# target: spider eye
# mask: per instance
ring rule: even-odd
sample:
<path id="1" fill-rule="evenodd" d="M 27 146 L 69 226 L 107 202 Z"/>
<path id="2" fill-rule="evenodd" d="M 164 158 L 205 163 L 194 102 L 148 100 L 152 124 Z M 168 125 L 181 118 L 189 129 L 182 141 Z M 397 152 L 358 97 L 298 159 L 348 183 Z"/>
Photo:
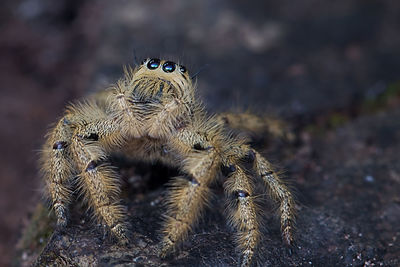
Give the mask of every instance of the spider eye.
<path id="1" fill-rule="evenodd" d="M 152 58 L 154 59 L 150 59 L 150 60 L 147 64 L 148 69 L 153 70 L 158 68 L 160 64 L 160 59 Z"/>
<path id="2" fill-rule="evenodd" d="M 182 66 L 181 65 L 179 69 L 181 73 L 185 73 L 187 71 L 186 67 Z"/>
<path id="3" fill-rule="evenodd" d="M 143 59 L 140 64 L 140 65 L 144 65 L 146 63 L 148 59 Z"/>
<path id="4" fill-rule="evenodd" d="M 169 73 L 174 71 L 176 67 L 176 64 L 174 62 L 168 61 L 164 63 L 162 69 L 163 67 L 164 72 L 165 72 Z"/>

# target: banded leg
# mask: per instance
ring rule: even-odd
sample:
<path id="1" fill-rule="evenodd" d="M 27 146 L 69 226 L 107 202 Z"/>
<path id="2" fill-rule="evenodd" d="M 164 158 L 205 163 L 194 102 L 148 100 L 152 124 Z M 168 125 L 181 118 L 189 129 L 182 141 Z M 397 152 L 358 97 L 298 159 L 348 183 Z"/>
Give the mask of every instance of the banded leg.
<path id="1" fill-rule="evenodd" d="M 184 169 L 190 177 L 190 179 L 178 178 L 173 182 L 169 197 L 169 213 L 166 219 L 163 229 L 164 238 L 161 242 L 161 247 L 160 256 L 164 257 L 173 252 L 175 248 L 182 240 L 186 238 L 193 225 L 197 222 L 199 217 L 205 206 L 210 192 L 209 186 L 216 176 L 218 162 L 216 159 L 216 154 L 214 150 L 208 151 L 203 153 L 193 154 L 185 163 Z"/>
<path id="2" fill-rule="evenodd" d="M 94 142 L 85 142 L 79 135 L 75 135 L 72 140 L 72 149 L 79 168 L 82 170 L 80 174 L 80 188 L 85 194 L 90 204 L 89 206 L 93 207 L 94 215 L 99 221 L 104 222 L 114 235 L 118 238 L 121 243 L 128 243 L 127 233 L 126 212 L 125 207 L 119 203 L 120 185 L 119 175 L 108 165 L 102 162 L 105 158 L 105 152 L 99 145 Z"/>
<path id="3" fill-rule="evenodd" d="M 241 167 L 237 166 L 224 185 L 225 191 L 229 198 L 234 197 L 234 201 L 230 202 L 228 207 L 230 212 L 229 217 L 230 223 L 238 230 L 237 239 L 237 244 L 242 254 L 241 266 L 250 266 L 255 250 L 260 238 L 259 224 L 257 218 L 257 212 L 253 196 L 252 198 L 253 187 L 249 179 Z"/>
<path id="4" fill-rule="evenodd" d="M 48 139 L 44 146 L 41 157 L 41 163 L 46 183 L 47 191 L 50 196 L 57 220 L 57 226 L 65 227 L 67 223 L 67 217 L 68 205 L 70 204 L 73 192 L 71 187 L 74 174 L 74 166 L 72 166 L 72 159 L 69 140 L 71 135 L 70 130 L 62 118 L 48 136 Z"/>
<path id="5" fill-rule="evenodd" d="M 253 152 L 255 153 L 255 162 L 256 170 L 270 190 L 269 191 L 273 198 L 277 199 L 280 203 L 279 212 L 280 210 L 280 221 L 281 225 L 282 237 L 284 241 L 287 245 L 291 245 L 293 242 L 293 238 L 292 233 L 294 226 L 295 215 L 294 212 L 295 202 L 292 194 L 286 186 L 284 182 L 280 179 L 278 175 L 274 170 L 270 163 L 257 152 Z"/>

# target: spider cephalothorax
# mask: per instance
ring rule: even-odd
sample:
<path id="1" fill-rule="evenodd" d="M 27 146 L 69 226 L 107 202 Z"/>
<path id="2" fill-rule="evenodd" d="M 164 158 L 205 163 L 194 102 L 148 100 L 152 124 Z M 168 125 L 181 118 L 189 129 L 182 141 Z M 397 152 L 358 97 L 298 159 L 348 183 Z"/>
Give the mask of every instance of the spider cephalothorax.
<path id="1" fill-rule="evenodd" d="M 108 161 L 109 154 L 120 151 L 130 157 L 145 161 L 158 161 L 181 170 L 184 175 L 174 179 L 168 197 L 168 210 L 165 218 L 159 256 L 165 256 L 171 253 L 186 236 L 197 221 L 208 200 L 210 193 L 209 187 L 222 170 L 227 177 L 223 187 L 230 201 L 228 219 L 238 232 L 236 242 L 242 254 L 242 266 L 250 265 L 257 245 L 260 239 L 259 211 L 255 204 L 253 182 L 242 163 L 245 158 L 250 164 L 256 177 L 264 182 L 271 195 L 280 202 L 279 210 L 283 239 L 287 244 L 291 244 L 294 215 L 294 203 L 292 195 L 272 167 L 270 163 L 241 139 L 233 136 L 225 129 L 225 123 L 217 116 L 208 116 L 194 94 L 194 86 L 186 68 L 173 62 L 156 59 L 147 59 L 134 69 L 127 68 L 125 76 L 109 89 L 69 106 L 65 113 L 48 134 L 41 158 L 44 175 L 50 199 L 57 218 L 57 224 L 61 227 L 66 225 L 68 208 L 76 189 L 80 192 L 98 221 L 102 223 L 123 243 L 128 242 L 127 231 L 128 227 L 125 208 L 120 203 L 120 180 L 118 174 Z"/>

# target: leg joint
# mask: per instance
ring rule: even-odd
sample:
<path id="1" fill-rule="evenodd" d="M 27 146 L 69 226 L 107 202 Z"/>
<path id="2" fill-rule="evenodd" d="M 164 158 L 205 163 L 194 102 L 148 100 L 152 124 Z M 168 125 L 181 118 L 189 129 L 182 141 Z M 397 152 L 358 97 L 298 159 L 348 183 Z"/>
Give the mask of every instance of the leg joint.
<path id="1" fill-rule="evenodd" d="M 226 165 L 222 165 L 221 168 L 221 172 L 222 170 L 223 175 L 228 176 L 234 172 L 235 172 L 237 168 L 236 167 L 235 165 L 231 164 L 227 166 Z"/>
<path id="2" fill-rule="evenodd" d="M 204 151 L 210 150 L 210 149 L 214 147 L 211 146 L 205 147 L 200 143 L 195 143 L 193 146 L 193 147 L 195 150 Z"/>
<path id="3" fill-rule="evenodd" d="M 56 150 L 61 150 L 67 147 L 67 142 L 63 141 L 58 141 L 53 144 L 53 149 Z"/>
<path id="4" fill-rule="evenodd" d="M 98 162 L 97 162 L 94 160 L 93 160 L 89 162 L 87 166 L 85 171 L 88 172 L 93 170 L 98 166 Z"/>
<path id="5" fill-rule="evenodd" d="M 255 150 L 250 149 L 247 153 L 243 158 L 243 160 L 249 163 L 253 163 L 256 157 L 256 155 L 254 151 Z"/>
<path id="6" fill-rule="evenodd" d="M 234 193 L 237 199 L 238 198 L 245 198 L 250 196 L 250 195 L 247 191 L 243 190 L 238 190 Z"/>
<path id="7" fill-rule="evenodd" d="M 96 133 L 89 133 L 85 135 L 77 135 L 79 138 L 84 139 L 91 141 L 98 141 L 99 139 L 99 135 Z"/>
<path id="8" fill-rule="evenodd" d="M 270 170 L 262 173 L 261 172 L 261 177 L 264 177 L 271 176 L 274 172 Z"/>
<path id="9" fill-rule="evenodd" d="M 189 182 L 192 184 L 197 186 L 201 184 L 200 183 L 193 175 L 189 175 L 188 179 L 189 177 Z"/>

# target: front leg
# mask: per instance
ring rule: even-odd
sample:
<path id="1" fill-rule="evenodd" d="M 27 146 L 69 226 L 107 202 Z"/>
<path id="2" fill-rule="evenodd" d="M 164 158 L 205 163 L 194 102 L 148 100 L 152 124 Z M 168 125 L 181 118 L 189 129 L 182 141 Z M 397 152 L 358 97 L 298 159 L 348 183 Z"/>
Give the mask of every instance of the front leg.
<path id="1" fill-rule="evenodd" d="M 120 179 L 118 174 L 107 162 L 108 151 L 116 149 L 123 143 L 124 139 L 121 133 L 118 121 L 114 120 L 112 116 L 93 102 L 81 102 L 69 107 L 68 112 L 72 117 L 68 122 L 73 130 L 70 139 L 70 145 L 69 147 L 72 161 L 75 163 L 75 169 L 78 170 L 77 177 L 77 184 L 88 205 L 93 211 L 94 216 L 97 221 L 104 223 L 113 234 L 123 243 L 127 242 L 127 227 L 125 207 L 120 204 Z"/>
<path id="2" fill-rule="evenodd" d="M 77 162 L 78 167 L 81 171 L 78 177 L 78 185 L 80 189 L 84 194 L 89 205 L 93 210 L 95 217 L 99 222 L 103 222 L 112 233 L 118 238 L 121 243 L 128 243 L 127 235 L 128 229 L 126 219 L 126 208 L 120 204 L 120 181 L 119 176 L 106 161 L 106 155 L 104 149 L 97 143 L 87 141 L 79 137 L 79 133 L 72 138 L 72 151 Z"/>
<path id="3" fill-rule="evenodd" d="M 188 178 L 176 178 L 172 183 L 168 201 L 168 214 L 164 223 L 163 232 L 164 236 L 161 242 L 161 248 L 160 255 L 164 257 L 171 253 L 180 242 L 186 238 L 193 226 L 198 220 L 207 203 L 210 193 L 209 186 L 216 177 L 220 162 L 215 148 L 210 147 L 206 150 L 199 149 L 199 146 L 206 146 L 203 142 L 203 138 L 191 132 L 183 131 L 173 140 L 174 146 L 182 156 L 183 164 L 182 169 L 188 174 Z"/>
<path id="4" fill-rule="evenodd" d="M 73 193 L 73 178 L 75 174 L 74 169 L 74 165 L 71 153 L 70 145 L 71 135 L 71 130 L 68 124 L 66 122 L 67 120 L 65 116 L 55 126 L 48 135 L 48 139 L 43 148 L 41 155 L 41 159 L 42 171 L 45 179 L 47 192 L 51 198 L 52 204 L 57 220 L 57 226 L 64 227 L 67 225 L 68 215 L 68 206 L 71 201 Z"/>

